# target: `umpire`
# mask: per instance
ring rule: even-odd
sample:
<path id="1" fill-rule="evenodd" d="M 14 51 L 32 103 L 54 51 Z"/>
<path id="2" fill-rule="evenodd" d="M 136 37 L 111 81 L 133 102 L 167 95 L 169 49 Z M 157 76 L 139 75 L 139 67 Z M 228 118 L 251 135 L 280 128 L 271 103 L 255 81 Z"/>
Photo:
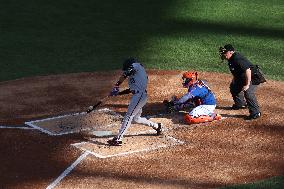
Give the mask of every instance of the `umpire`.
<path id="1" fill-rule="evenodd" d="M 232 95 L 234 101 L 234 105 L 232 107 L 233 110 L 243 109 L 247 107 L 249 110 L 250 115 L 246 119 L 255 119 L 260 118 L 261 114 L 260 110 L 255 93 L 257 86 L 252 84 L 252 73 L 251 69 L 254 65 L 237 51 L 236 53 L 234 47 L 230 44 L 228 44 L 223 47 L 219 47 L 219 52 L 222 60 L 227 60 L 229 68 L 233 76 L 232 81 L 230 85 L 230 91 Z"/>

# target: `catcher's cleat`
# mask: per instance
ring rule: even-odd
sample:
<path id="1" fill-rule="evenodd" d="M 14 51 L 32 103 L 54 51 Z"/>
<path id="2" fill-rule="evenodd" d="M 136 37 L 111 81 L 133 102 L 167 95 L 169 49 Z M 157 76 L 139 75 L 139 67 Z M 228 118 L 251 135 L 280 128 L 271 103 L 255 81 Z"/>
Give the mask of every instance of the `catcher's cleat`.
<path id="1" fill-rule="evenodd" d="M 110 146 L 121 146 L 122 145 L 122 141 L 118 140 L 115 136 L 113 139 L 107 141 Z"/>
<path id="2" fill-rule="evenodd" d="M 157 134 L 156 133 L 157 137 L 159 135 L 161 135 L 162 131 L 162 127 L 161 123 L 158 123 L 158 127 L 157 128 L 153 128 L 156 130 Z"/>
<path id="3" fill-rule="evenodd" d="M 221 115 L 216 113 L 212 113 L 210 116 L 214 119 L 212 120 L 221 120 L 222 118 L 222 116 Z"/>
<path id="4" fill-rule="evenodd" d="M 221 120 L 222 118 L 223 117 L 219 114 L 215 114 L 217 115 L 214 117 L 214 120 Z"/>
<path id="5" fill-rule="evenodd" d="M 165 99 L 164 101 L 163 99 L 163 104 L 165 104 L 165 105 L 169 103 L 169 101 Z"/>

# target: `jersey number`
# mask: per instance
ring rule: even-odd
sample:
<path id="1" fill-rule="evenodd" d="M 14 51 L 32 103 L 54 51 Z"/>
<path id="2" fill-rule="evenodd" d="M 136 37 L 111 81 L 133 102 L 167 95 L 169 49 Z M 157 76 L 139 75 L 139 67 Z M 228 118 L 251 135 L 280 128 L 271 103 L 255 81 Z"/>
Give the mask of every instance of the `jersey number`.
<path id="1" fill-rule="evenodd" d="M 133 78 L 131 78 L 130 81 L 130 83 L 134 84 L 135 83 L 135 79 Z"/>

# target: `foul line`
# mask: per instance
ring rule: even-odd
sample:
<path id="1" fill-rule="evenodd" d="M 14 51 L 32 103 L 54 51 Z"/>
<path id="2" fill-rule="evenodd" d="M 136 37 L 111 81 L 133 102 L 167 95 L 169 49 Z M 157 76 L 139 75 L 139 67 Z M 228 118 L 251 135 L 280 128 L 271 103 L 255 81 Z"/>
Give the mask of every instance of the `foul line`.
<path id="1" fill-rule="evenodd" d="M 62 179 L 64 179 L 64 177 L 65 177 L 86 157 L 89 153 L 90 152 L 85 151 L 76 161 L 72 163 L 72 165 L 67 168 L 60 176 L 49 185 L 46 189 L 52 189 L 57 185 L 59 184 Z"/>
<path id="2" fill-rule="evenodd" d="M 21 129 L 32 130 L 35 129 L 30 127 L 26 127 L 12 126 L 0 126 L 0 129 Z"/>

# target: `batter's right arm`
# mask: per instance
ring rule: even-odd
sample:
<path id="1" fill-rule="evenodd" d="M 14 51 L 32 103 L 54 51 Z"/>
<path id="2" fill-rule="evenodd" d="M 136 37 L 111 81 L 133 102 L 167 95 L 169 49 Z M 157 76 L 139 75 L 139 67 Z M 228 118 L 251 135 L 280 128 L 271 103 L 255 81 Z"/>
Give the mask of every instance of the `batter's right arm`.
<path id="1" fill-rule="evenodd" d="M 127 78 L 124 74 L 120 76 L 120 77 L 112 89 L 112 90 L 109 95 L 110 96 L 115 96 L 120 95 L 121 92 L 119 90 L 119 86 L 122 82 L 123 84 L 123 81 Z"/>

